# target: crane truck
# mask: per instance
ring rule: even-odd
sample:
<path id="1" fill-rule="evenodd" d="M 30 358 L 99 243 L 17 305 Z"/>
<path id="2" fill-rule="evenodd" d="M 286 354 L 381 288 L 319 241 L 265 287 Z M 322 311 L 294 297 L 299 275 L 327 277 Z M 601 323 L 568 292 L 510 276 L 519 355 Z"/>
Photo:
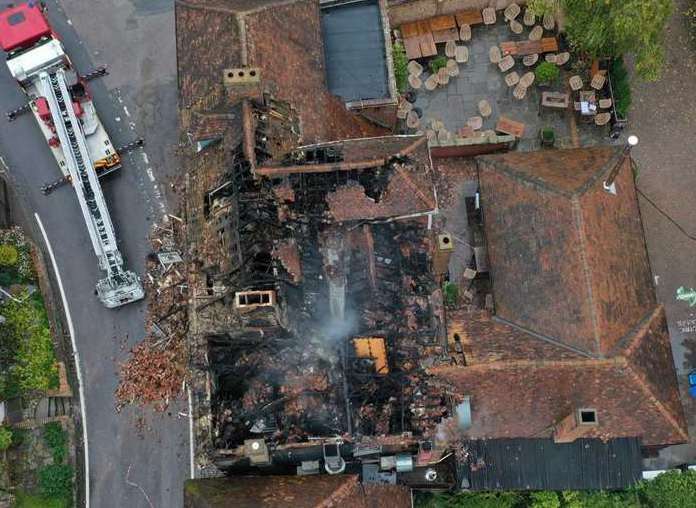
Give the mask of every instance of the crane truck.
<path id="1" fill-rule="evenodd" d="M 44 5 L 29 1 L 10 7 L 0 13 L 0 44 L 7 57 L 6 62 L 11 74 L 28 97 L 28 105 L 63 175 L 73 186 L 100 269 L 105 276 L 96 283 L 96 295 L 107 308 L 115 308 L 143 298 L 144 293 L 140 279 L 137 274 L 126 269 L 118 247 L 114 228 L 101 187 L 99 177 L 117 170 L 121 165 L 121 160 L 98 116 L 85 79 L 79 76 L 65 51 L 61 42 L 49 24 Z"/>

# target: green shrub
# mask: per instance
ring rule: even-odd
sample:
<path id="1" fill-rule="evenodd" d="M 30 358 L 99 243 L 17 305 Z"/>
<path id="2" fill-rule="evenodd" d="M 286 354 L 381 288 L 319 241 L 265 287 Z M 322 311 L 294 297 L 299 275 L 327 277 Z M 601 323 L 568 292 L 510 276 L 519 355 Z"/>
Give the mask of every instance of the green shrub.
<path id="1" fill-rule="evenodd" d="M 72 494 L 72 490 L 73 470 L 71 466 L 62 464 L 54 464 L 45 466 L 38 471 L 39 481 L 39 488 L 42 495 L 48 498 L 58 498 L 63 499 L 70 498 Z"/>
<path id="2" fill-rule="evenodd" d="M 443 291 L 443 297 L 445 305 L 450 306 L 454 306 L 457 304 L 459 295 L 459 289 L 457 285 L 451 282 L 445 282 L 442 289 Z"/>
<path id="3" fill-rule="evenodd" d="M 521 503 L 524 501 L 523 495 L 515 492 L 483 492 L 477 493 L 460 492 L 456 493 L 427 494 L 417 493 L 415 506 L 422 508 L 512 508 L 516 506 L 525 506 Z"/>
<path id="4" fill-rule="evenodd" d="M 561 504 L 560 500 L 556 492 L 552 491 L 538 491 L 529 493 L 529 504 L 530 508 L 560 508 Z"/>
<path id="5" fill-rule="evenodd" d="M 0 426 L 0 451 L 3 451 L 10 447 L 12 443 L 13 437 L 12 431 L 5 426 Z"/>
<path id="6" fill-rule="evenodd" d="M 67 433 L 58 422 L 50 422 L 43 426 L 43 436 L 46 443 L 52 452 L 54 464 L 59 464 L 63 462 L 67 453 L 67 449 L 66 445 L 67 441 Z"/>
<path id="7" fill-rule="evenodd" d="M 7 362 L 10 366 L 9 373 L 3 380 L 3 390 L 6 394 L 12 386 L 22 391 L 44 391 L 58 386 L 58 374 L 52 340 L 46 314 L 39 295 L 29 298 L 22 296 L 22 301 L 7 300 L 0 308 L 0 312 L 6 319 L 5 323 L 0 326 L 3 342 L 13 346 L 13 351 L 0 346 L 0 355 L 14 355 Z"/>
<path id="8" fill-rule="evenodd" d="M 447 62 L 447 58 L 440 55 L 430 60 L 428 64 L 433 74 L 438 72 L 442 68 L 446 67 Z"/>
<path id="9" fill-rule="evenodd" d="M 615 107 L 617 112 L 620 117 L 625 118 L 630 108 L 631 102 L 631 91 L 628 71 L 626 69 L 622 58 L 618 58 L 613 60 L 609 70 L 610 74 L 615 102 Z"/>
<path id="10" fill-rule="evenodd" d="M 549 84 L 553 83 L 559 79 L 560 73 L 558 66 L 552 63 L 546 61 L 541 63 L 536 67 L 535 71 L 536 80 L 540 83 Z"/>
<path id="11" fill-rule="evenodd" d="M 401 43 L 397 42 L 393 45 L 392 54 L 396 84 L 398 92 L 403 94 L 407 90 L 408 84 L 408 61 L 404 47 Z"/>
<path id="12" fill-rule="evenodd" d="M 640 499 L 645 506 L 653 508 L 679 508 L 696 506 L 696 471 L 691 470 L 684 472 L 673 470 L 665 473 L 661 474 L 652 480 L 639 483 L 636 489 Z"/>
<path id="13" fill-rule="evenodd" d="M 13 266 L 17 265 L 19 258 L 19 253 L 16 247 L 12 245 L 8 244 L 0 244 L 0 266 Z"/>
<path id="14" fill-rule="evenodd" d="M 554 15 L 559 8 L 559 0 L 529 0 L 527 3 L 527 7 L 534 15 L 538 17 L 542 17 L 546 14 Z"/>
<path id="15" fill-rule="evenodd" d="M 69 499 L 51 499 L 40 496 L 30 494 L 19 490 L 16 494 L 16 502 L 13 508 L 68 508 L 71 504 Z"/>

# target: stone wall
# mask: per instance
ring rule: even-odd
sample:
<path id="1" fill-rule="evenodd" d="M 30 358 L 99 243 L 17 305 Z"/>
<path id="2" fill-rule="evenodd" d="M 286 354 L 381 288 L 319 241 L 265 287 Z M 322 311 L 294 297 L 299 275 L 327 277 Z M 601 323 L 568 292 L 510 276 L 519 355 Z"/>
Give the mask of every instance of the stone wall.
<path id="1" fill-rule="evenodd" d="M 388 12 L 390 24 L 392 28 L 397 27 L 403 23 L 415 21 L 424 19 L 439 15 L 450 14 L 462 10 L 480 10 L 487 7 L 493 7 L 499 10 L 505 8 L 516 0 L 388 0 Z M 525 4 L 527 0 L 517 0 L 517 4 Z"/>

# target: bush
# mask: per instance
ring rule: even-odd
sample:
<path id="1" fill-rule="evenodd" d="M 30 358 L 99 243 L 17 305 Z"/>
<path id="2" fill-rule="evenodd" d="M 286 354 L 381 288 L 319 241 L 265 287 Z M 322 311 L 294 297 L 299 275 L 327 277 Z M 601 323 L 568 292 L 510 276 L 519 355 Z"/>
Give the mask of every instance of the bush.
<path id="1" fill-rule="evenodd" d="M 529 0 L 527 3 L 527 7 L 534 15 L 538 17 L 542 17 L 546 14 L 555 14 L 559 8 L 559 0 Z"/>
<path id="2" fill-rule="evenodd" d="M 444 56 L 437 56 L 429 61 L 429 66 L 433 74 L 438 72 L 442 68 L 446 67 L 447 62 L 447 58 Z"/>
<path id="3" fill-rule="evenodd" d="M 630 108 L 631 102 L 631 91 L 628 71 L 626 69 L 622 58 L 618 58 L 613 60 L 609 69 L 614 96 L 616 111 L 620 117 L 625 118 Z"/>
<path id="4" fill-rule="evenodd" d="M 558 66 L 552 63 L 548 62 L 542 62 L 536 67 L 535 71 L 536 80 L 540 83 L 549 84 L 553 83 L 559 79 L 560 73 Z"/>
<path id="5" fill-rule="evenodd" d="M 4 451 L 11 446 L 13 437 L 12 431 L 8 428 L 4 426 L 0 426 L 0 451 Z"/>
<path id="6" fill-rule="evenodd" d="M 514 492 L 483 492 L 479 493 L 460 492 L 456 493 L 428 494 L 417 493 L 415 506 L 423 508 L 512 508 L 521 504 L 523 497 L 521 494 Z"/>
<path id="7" fill-rule="evenodd" d="M 59 464 L 63 462 L 67 453 L 67 449 L 66 445 L 67 441 L 67 434 L 59 422 L 50 422 L 43 427 L 43 436 L 46 443 L 52 452 L 54 464 Z"/>
<path id="8" fill-rule="evenodd" d="M 653 508 L 679 508 L 696 506 L 696 471 L 691 470 L 684 472 L 673 470 L 659 475 L 655 479 L 639 483 L 636 490 L 640 499 L 644 505 Z"/>
<path id="9" fill-rule="evenodd" d="M 538 491 L 529 493 L 529 504 L 530 508 L 560 508 L 561 504 L 558 496 L 556 492 L 552 491 Z"/>
<path id="10" fill-rule="evenodd" d="M 393 45 L 392 52 L 395 79 L 398 92 L 402 94 L 407 90 L 408 84 L 408 61 L 404 47 L 401 43 L 397 42 Z"/>
<path id="11" fill-rule="evenodd" d="M 16 247 L 12 245 L 8 244 L 0 244 L 0 266 L 13 266 L 17 265 L 19 258 L 19 253 Z"/>
<path id="12" fill-rule="evenodd" d="M 9 373 L 3 379 L 3 390 L 5 394 L 14 391 L 44 391 L 58 386 L 58 374 L 52 340 L 46 314 L 39 296 L 28 298 L 24 294 L 19 302 L 8 300 L 0 308 L 0 312 L 6 319 L 5 323 L 0 326 L 0 333 L 3 337 L 3 345 L 0 349 L 2 356 L 14 355 L 6 364 L 10 364 Z M 5 348 L 4 344 L 11 345 L 14 349 Z"/>
<path id="13" fill-rule="evenodd" d="M 39 488 L 42 495 L 48 498 L 56 498 L 64 499 L 72 497 L 72 489 L 73 471 L 72 466 L 60 464 L 54 464 L 41 468 L 38 473 L 39 479 Z"/>

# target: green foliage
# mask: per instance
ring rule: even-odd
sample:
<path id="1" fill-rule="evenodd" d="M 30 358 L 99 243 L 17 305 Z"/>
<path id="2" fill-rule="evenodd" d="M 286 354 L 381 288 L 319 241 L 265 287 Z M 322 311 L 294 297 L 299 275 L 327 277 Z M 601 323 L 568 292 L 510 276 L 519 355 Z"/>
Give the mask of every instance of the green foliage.
<path id="1" fill-rule="evenodd" d="M 70 499 L 51 499 L 40 496 L 32 495 L 22 491 L 16 493 L 16 502 L 13 508 L 68 508 L 70 505 Z"/>
<path id="2" fill-rule="evenodd" d="M 10 262 L 15 254 L 11 252 L 13 247 L 17 255 L 15 262 L 7 265 L 0 264 L 0 285 L 7 286 L 14 284 L 31 282 L 35 279 L 30 246 L 20 228 L 16 227 L 9 229 L 0 229 L 0 246 L 10 246 L 10 249 L 3 248 L 6 252 L 5 257 L 7 261 L 8 253 Z"/>
<path id="3" fill-rule="evenodd" d="M 609 70 L 611 78 L 615 101 L 616 101 L 615 107 L 618 114 L 623 118 L 625 118 L 629 110 L 631 103 L 631 90 L 628 72 L 626 69 L 622 58 L 617 58 L 613 60 Z"/>
<path id="4" fill-rule="evenodd" d="M 680 508 L 696 506 L 696 471 L 689 470 L 685 472 L 675 471 L 671 471 L 661 474 L 652 480 L 640 482 L 636 489 L 640 499 L 645 506 L 652 508 Z"/>
<path id="5" fill-rule="evenodd" d="M 422 508 L 512 508 L 520 504 L 523 500 L 523 496 L 515 492 L 490 492 L 476 493 L 461 492 L 449 494 L 445 493 L 431 494 L 418 494 L 416 501 L 415 506 Z"/>
<path id="6" fill-rule="evenodd" d="M 60 464 L 46 465 L 38 471 L 39 481 L 39 488 L 41 493 L 44 497 L 51 498 L 67 499 L 71 497 L 72 491 L 73 470 L 71 466 Z"/>
<path id="7" fill-rule="evenodd" d="M 457 304 L 459 296 L 459 289 L 457 285 L 451 282 L 445 282 L 442 289 L 443 291 L 443 297 L 445 305 L 450 306 L 454 306 Z"/>
<path id="8" fill-rule="evenodd" d="M 561 504 L 560 500 L 556 492 L 552 491 L 537 491 L 529 493 L 529 504 L 530 508 L 560 508 Z"/>
<path id="9" fill-rule="evenodd" d="M 559 5 L 559 0 L 529 0 L 527 3 L 527 8 L 538 17 L 542 17 L 546 14 L 554 14 L 558 11 Z"/>
<path id="10" fill-rule="evenodd" d="M 433 74 L 438 72 L 442 68 L 446 67 L 447 61 L 447 57 L 440 55 L 430 60 L 428 64 Z"/>
<path id="11" fill-rule="evenodd" d="M 562 0 L 566 23 L 565 27 L 568 38 L 576 49 L 593 57 L 604 57 L 619 56 L 630 51 L 636 55 L 636 70 L 639 76 L 648 81 L 653 81 L 659 78 L 664 59 L 663 41 L 665 26 L 672 10 L 672 0 L 625 0 L 621 1 L 599 0 Z"/>
<path id="12" fill-rule="evenodd" d="M 0 451 L 3 451 L 10 447 L 12 443 L 13 435 L 11 430 L 5 426 L 0 426 Z"/>
<path id="13" fill-rule="evenodd" d="M 544 61 L 538 65 L 535 69 L 535 74 L 537 82 L 545 84 L 549 84 L 553 83 L 559 79 L 560 73 L 558 66 L 552 63 Z"/>
<path id="14" fill-rule="evenodd" d="M 46 443 L 52 452 L 54 464 L 59 464 L 63 462 L 67 454 L 67 433 L 58 422 L 51 422 L 43 426 L 43 436 Z"/>
<path id="15" fill-rule="evenodd" d="M 52 340 L 47 318 L 40 295 L 34 295 L 30 298 L 23 294 L 19 301 L 7 300 L 0 308 L 0 313 L 7 319 L 0 327 L 0 335 L 3 339 L 0 349 L 0 360 L 4 360 L 10 366 L 2 376 L 2 395 L 6 397 L 33 390 L 44 391 L 58 386 L 58 374 Z"/>
<path id="16" fill-rule="evenodd" d="M 393 45 L 392 54 L 396 84 L 398 92 L 403 94 L 407 90 L 408 84 L 408 61 L 404 47 L 401 43 L 397 42 Z"/>
<path id="17" fill-rule="evenodd" d="M 14 266 L 18 263 L 19 257 L 19 253 L 16 247 L 12 245 L 8 244 L 0 244 L 0 266 L 6 267 L 7 266 Z"/>

